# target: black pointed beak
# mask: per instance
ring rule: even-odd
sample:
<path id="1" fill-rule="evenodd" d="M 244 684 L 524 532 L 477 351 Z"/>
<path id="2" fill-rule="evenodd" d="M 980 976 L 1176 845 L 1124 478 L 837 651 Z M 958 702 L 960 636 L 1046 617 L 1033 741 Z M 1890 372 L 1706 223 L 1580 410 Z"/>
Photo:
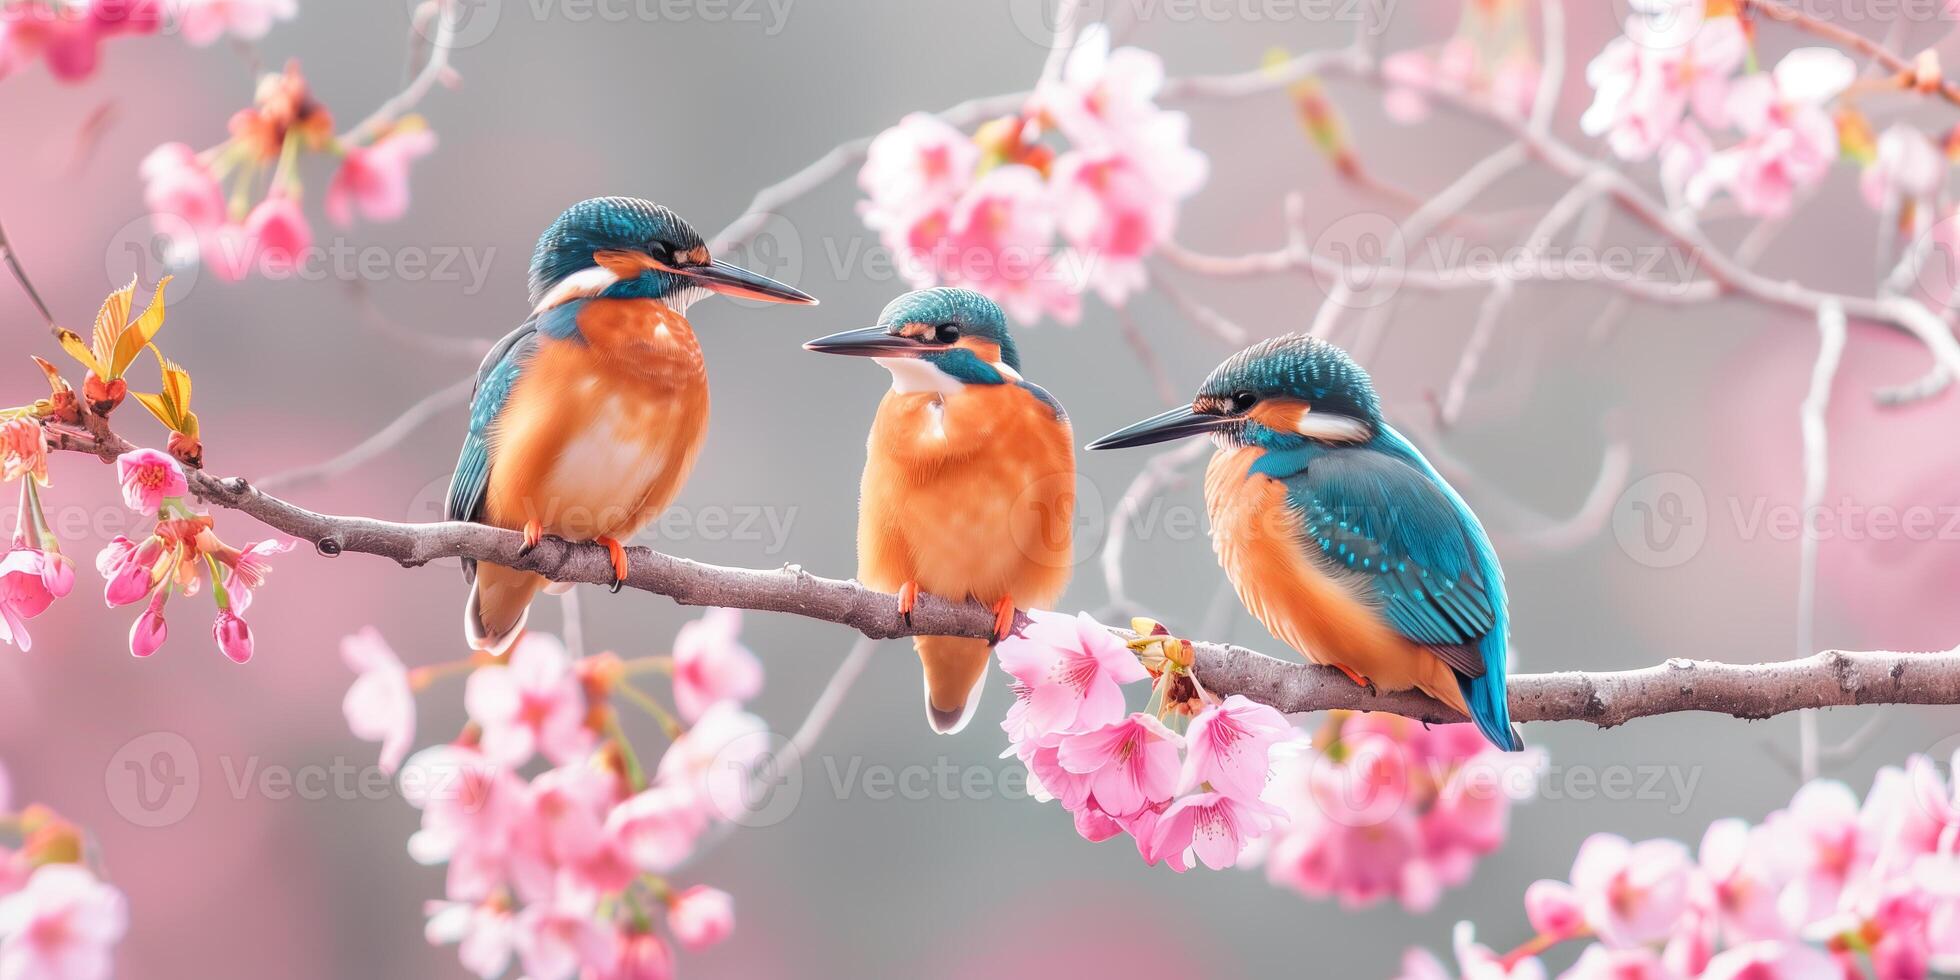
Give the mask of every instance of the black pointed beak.
<path id="1" fill-rule="evenodd" d="M 840 332 L 810 341 L 804 345 L 807 350 L 824 353 L 872 357 L 916 357 L 945 346 L 889 333 L 882 325 Z"/>
<path id="2" fill-rule="evenodd" d="M 1118 430 L 1089 443 L 1086 448 L 1092 450 L 1124 448 L 1160 443 L 1218 430 L 1231 422 L 1231 418 L 1197 413 L 1189 406 L 1182 406 Z"/>
<path id="3" fill-rule="evenodd" d="M 719 259 L 715 259 L 705 265 L 677 266 L 671 270 L 703 287 L 720 294 L 769 302 L 814 305 L 819 302 L 816 298 L 798 289 Z"/>

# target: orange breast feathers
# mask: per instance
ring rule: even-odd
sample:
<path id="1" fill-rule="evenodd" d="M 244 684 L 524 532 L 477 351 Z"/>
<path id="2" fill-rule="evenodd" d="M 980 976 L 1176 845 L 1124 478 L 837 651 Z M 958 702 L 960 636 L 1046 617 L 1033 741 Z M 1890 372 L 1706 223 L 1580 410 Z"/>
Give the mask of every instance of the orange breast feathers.
<path id="1" fill-rule="evenodd" d="M 578 322 L 585 341 L 545 339 L 519 379 L 492 433 L 492 465 L 486 500 L 487 523 L 518 528 L 535 516 L 546 532 L 577 541 L 603 536 L 625 540 L 653 519 L 676 497 L 700 449 L 710 412 L 705 368 L 696 338 L 685 317 L 656 300 L 595 299 L 581 309 Z"/>
<path id="2" fill-rule="evenodd" d="M 859 534 L 859 580 L 874 588 L 892 592 L 910 580 L 932 594 L 992 602 L 1009 595 L 1020 605 L 1047 607 L 1060 598 L 1072 568 L 1072 523 L 1075 498 L 1073 440 L 1069 425 L 1032 393 L 1014 384 L 972 384 L 953 392 L 887 392 L 872 427 L 861 491 Z"/>
<path id="3" fill-rule="evenodd" d="M 1217 557 L 1245 606 L 1273 635 L 1315 663 L 1344 668 L 1386 690 L 1418 689 L 1468 714 L 1454 676 L 1444 661 L 1394 630 L 1362 595 L 1339 576 L 1325 571 L 1309 557 L 1302 522 L 1288 502 L 1285 483 L 1249 470 L 1263 452 L 1255 447 L 1239 447 L 1214 453 L 1206 474 L 1205 494 Z"/>

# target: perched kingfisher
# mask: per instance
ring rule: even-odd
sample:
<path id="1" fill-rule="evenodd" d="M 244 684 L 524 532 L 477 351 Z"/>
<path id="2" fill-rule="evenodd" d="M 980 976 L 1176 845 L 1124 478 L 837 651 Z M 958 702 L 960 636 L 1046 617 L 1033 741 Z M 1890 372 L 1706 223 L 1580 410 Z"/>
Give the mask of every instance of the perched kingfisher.
<path id="1" fill-rule="evenodd" d="M 628 569 L 622 544 L 669 505 L 689 473 L 705 434 L 710 400 L 702 352 L 685 312 L 694 300 L 713 293 L 784 303 L 815 304 L 813 296 L 711 257 L 701 237 L 673 211 L 645 200 L 606 196 L 577 203 L 557 218 L 538 241 L 528 273 L 532 315 L 490 350 L 478 372 L 468 433 L 447 497 L 446 517 L 524 531 L 527 549 L 548 533 L 571 541 L 598 541 L 611 551 L 616 592 Z M 464 614 L 466 639 L 473 648 L 502 654 L 520 633 L 533 595 L 541 588 L 563 591 L 537 574 L 465 561 L 465 573 L 473 585 Z"/>
<path id="2" fill-rule="evenodd" d="M 1465 714 L 1499 749 L 1520 750 L 1523 742 L 1510 723 L 1506 698 L 1507 605 L 1498 559 L 1477 518 L 1417 449 L 1383 419 L 1370 377 L 1342 349 L 1297 333 L 1264 341 L 1230 357 L 1206 379 L 1193 402 L 1112 433 L 1088 445 L 1091 450 L 1138 446 L 1209 433 L 1217 446 L 1206 473 L 1205 494 L 1216 554 L 1243 603 L 1273 634 L 1313 662 L 1336 667 L 1358 684 L 1389 690 L 1416 688 Z"/>
<path id="3" fill-rule="evenodd" d="M 1071 572 L 1074 487 L 1073 439 L 1067 416 L 1058 401 L 1042 388 L 1022 378 L 1020 356 L 998 305 L 968 289 L 935 288 L 908 293 L 889 303 L 875 326 L 826 336 L 805 345 L 811 351 L 871 357 L 891 373 L 891 388 L 882 399 L 871 429 L 862 481 L 858 534 L 858 580 L 871 588 L 897 593 L 908 621 L 920 590 L 955 600 L 975 599 L 993 606 L 995 643 L 1012 631 L 1017 606 L 1048 607 L 1060 598 Z M 980 699 L 992 642 L 971 638 L 920 636 L 914 641 L 923 666 L 927 720 L 937 733 L 957 733 L 971 720 Z"/>

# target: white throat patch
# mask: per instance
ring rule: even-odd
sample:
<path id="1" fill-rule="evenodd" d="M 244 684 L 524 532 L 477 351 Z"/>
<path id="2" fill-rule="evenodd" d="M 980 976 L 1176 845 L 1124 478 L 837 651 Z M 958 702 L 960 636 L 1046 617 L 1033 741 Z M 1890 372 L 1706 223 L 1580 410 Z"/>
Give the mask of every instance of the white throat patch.
<path id="1" fill-rule="evenodd" d="M 596 295 L 620 281 L 616 275 L 602 266 L 593 266 L 569 275 L 555 285 L 540 299 L 533 312 L 540 313 L 574 299 Z"/>
<path id="2" fill-rule="evenodd" d="M 1362 442 L 1369 438 L 1370 432 L 1367 423 L 1349 416 L 1312 412 L 1303 410 L 1295 424 L 1295 431 L 1306 437 L 1333 442 Z"/>
<path id="3" fill-rule="evenodd" d="M 922 393 L 935 393 L 943 396 L 957 393 L 964 387 L 964 383 L 941 370 L 930 362 L 919 358 L 901 357 L 881 357 L 873 359 L 892 374 L 891 390 L 899 394 Z"/>

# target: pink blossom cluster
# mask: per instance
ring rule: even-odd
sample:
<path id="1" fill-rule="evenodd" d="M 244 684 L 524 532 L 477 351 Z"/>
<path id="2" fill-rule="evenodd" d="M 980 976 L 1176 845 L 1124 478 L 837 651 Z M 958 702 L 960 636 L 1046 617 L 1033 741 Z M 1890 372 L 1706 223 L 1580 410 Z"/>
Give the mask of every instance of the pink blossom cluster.
<path id="1" fill-rule="evenodd" d="M 1060 801 L 1082 836 L 1096 842 L 1127 832 L 1148 864 L 1164 861 L 1180 873 L 1199 863 L 1213 869 L 1265 860 L 1271 880 L 1313 896 L 1336 896 L 1353 906 L 1395 896 L 1412 908 L 1427 908 L 1441 888 L 1463 882 L 1477 858 L 1503 840 L 1510 801 L 1501 774 L 1528 765 L 1487 749 L 1471 725 L 1424 728 L 1392 716 L 1339 715 L 1329 723 L 1338 739 L 1319 747 L 1276 710 L 1236 694 L 1221 699 L 1200 690 L 1191 674 L 1189 647 L 1146 619 L 1134 624 L 1140 640 L 1127 645 L 1090 617 L 1036 611 L 1026 629 L 998 646 L 1000 665 L 1012 678 L 1016 698 L 1003 723 L 1012 753 L 1027 766 L 1037 799 Z M 1124 686 L 1151 680 L 1150 711 L 1128 711 Z"/>
<path id="2" fill-rule="evenodd" d="M 24 69 L 37 60 L 44 60 L 54 77 L 64 82 L 77 82 L 93 75 L 99 64 L 101 42 L 119 36 L 137 36 L 157 33 L 162 24 L 163 0 L 29 0 L 0 4 L 0 79 Z"/>
<path id="3" fill-rule="evenodd" d="M 1521 0 L 1496 0 L 1464 6 L 1463 21 L 1455 35 L 1438 45 L 1397 51 L 1383 58 L 1381 68 L 1386 87 L 1383 109 L 1391 119 L 1408 125 L 1428 119 L 1431 98 L 1439 94 L 1480 102 L 1507 116 L 1522 119 L 1531 113 L 1541 72 L 1524 19 L 1527 5 Z"/>
<path id="4" fill-rule="evenodd" d="M 343 641 L 343 657 L 358 675 L 342 706 L 355 735 L 382 743 L 381 765 L 398 772 L 403 796 L 422 812 L 421 828 L 407 844 L 418 863 L 447 865 L 445 897 L 428 905 L 427 936 L 432 943 L 456 943 L 462 966 L 483 978 L 504 976 L 515 961 L 530 980 L 661 978 L 673 975 L 672 943 L 699 950 L 725 939 L 734 925 L 732 897 L 708 885 L 677 888 L 666 877 L 700 850 L 713 828 L 747 811 L 748 769 L 766 761 L 766 725 L 741 705 L 761 687 L 761 664 L 739 641 L 740 612 L 717 609 L 682 629 L 671 657 L 623 661 L 608 653 L 576 659 L 553 636 L 527 632 L 505 659 L 473 658 L 462 697 L 471 723 L 457 740 L 408 755 L 415 736 L 415 696 L 442 668 L 409 669 L 371 628 Z M 646 707 L 667 729 L 671 742 L 655 764 L 644 768 L 613 713 L 615 696 Z M 632 684 L 647 669 L 671 675 L 678 716 Z"/>
<path id="5" fill-rule="evenodd" d="M 1431 909 L 1443 891 L 1467 882 L 1479 858 L 1496 850 L 1505 840 L 1512 803 L 1531 794 L 1544 755 L 1536 748 L 1520 754 L 1497 751 L 1469 725 L 1426 726 L 1400 716 L 1378 713 L 1333 713 L 1315 738 L 1302 733 L 1275 752 L 1273 777 L 1264 797 L 1288 814 L 1271 836 L 1264 862 L 1269 880 L 1315 898 L 1336 898 L 1346 907 L 1362 907 L 1393 898 L 1413 913 Z"/>
<path id="6" fill-rule="evenodd" d="M 114 950 L 128 927 L 127 901 L 121 891 L 98 877 L 87 865 L 82 831 L 40 803 L 14 810 L 6 772 L 0 769 L 0 814 L 20 835 L 17 848 L 0 845 L 0 976 L 21 980 L 102 980 L 112 974 Z"/>
<path id="7" fill-rule="evenodd" d="M 399 220 L 409 206 L 409 172 L 414 161 L 434 151 L 436 138 L 419 116 L 406 117 L 363 145 L 344 143 L 333 134 L 331 116 L 314 99 L 296 65 L 262 78 L 254 105 L 233 115 L 230 140 L 201 151 L 179 142 L 162 144 L 146 156 L 139 167 L 153 226 L 167 240 L 172 263 L 202 263 L 222 279 L 239 280 L 255 272 L 273 278 L 304 272 L 315 235 L 302 203 L 304 188 L 298 163 L 304 152 L 332 154 L 341 161 L 325 192 L 324 213 L 336 226 L 350 227 L 358 216 L 373 223 Z"/>
<path id="8" fill-rule="evenodd" d="M 1720 819 L 1708 827 L 1696 852 L 1676 840 L 1658 839 L 1634 843 L 1612 834 L 1595 834 L 1582 843 L 1568 879 L 1536 881 L 1524 894 L 1525 911 L 1536 936 L 1504 956 L 1476 943 L 1470 923 L 1458 924 L 1455 947 L 1458 969 L 1463 977 L 1542 980 L 1548 973 L 1540 954 L 1565 941 L 1588 942 L 1563 980 L 1849 980 L 1913 980 L 1960 969 L 1960 793 L 1926 756 L 1914 756 L 1904 766 L 1881 768 L 1863 802 L 1842 782 L 1818 779 L 1801 787 L 1789 805 L 1754 826 L 1741 819 Z M 1404 957 L 1403 980 L 1442 980 L 1452 975 L 1428 952 L 1415 948 Z"/>
<path id="9" fill-rule="evenodd" d="M 116 464 L 126 506 L 156 520 L 150 533 L 136 540 L 119 534 L 97 554 L 96 567 L 105 580 L 104 600 L 112 608 L 147 601 L 144 609 L 132 626 L 128 641 L 132 655 L 142 659 L 155 653 L 169 637 L 164 608 L 172 595 L 195 596 L 209 578 L 218 612 L 211 629 L 214 643 L 227 658 L 242 665 L 254 655 L 255 640 L 244 616 L 271 570 L 271 557 L 293 549 L 293 542 L 269 539 L 234 548 L 215 536 L 211 517 L 193 512 L 187 504 L 188 479 L 176 458 L 155 449 L 137 449 L 117 457 Z"/>
<path id="10" fill-rule="evenodd" d="M 170 27 L 193 45 L 209 45 L 226 36 L 249 42 L 263 38 L 276 20 L 291 20 L 297 13 L 296 0 L 15 0 L 0 5 L 0 77 L 5 77 L 38 60 L 45 60 L 51 73 L 63 82 L 78 82 L 92 76 L 100 63 L 100 43 L 112 37 L 150 35 Z"/>
<path id="11" fill-rule="evenodd" d="M 1839 131 L 1828 107 L 1856 76 L 1856 64 L 1835 48 L 1811 47 L 1792 50 L 1768 70 L 1756 68 L 1749 35 L 1733 11 L 1703 12 L 1699 0 L 1672 0 L 1662 10 L 1636 14 L 1586 69 L 1595 97 L 1580 123 L 1586 133 L 1605 138 L 1614 154 L 1624 160 L 1659 159 L 1662 183 L 1677 204 L 1698 208 L 1726 193 L 1744 213 L 1765 218 L 1787 214 L 1798 195 L 1819 184 L 1839 154 Z M 1716 137 L 1725 133 L 1734 138 L 1718 147 Z"/>
<path id="12" fill-rule="evenodd" d="M 1096 24 L 1084 32 L 1056 78 L 1042 82 L 1020 114 L 990 122 L 971 137 L 931 114 L 913 113 L 873 140 L 858 180 L 868 199 L 859 206 L 866 226 L 879 233 L 902 275 L 916 287 L 944 284 L 970 287 L 991 297 L 1024 323 L 1051 316 L 1067 324 L 1079 319 L 1082 293 L 1091 287 L 1109 304 L 1119 306 L 1147 282 L 1143 261 L 1174 231 L 1180 203 L 1203 186 L 1209 168 L 1205 156 L 1190 145 L 1186 116 L 1157 106 L 1165 72 L 1160 57 L 1139 48 L 1111 48 L 1107 29 Z M 1059 153 L 1041 139 L 1051 132 L 1065 143 Z"/>
<path id="13" fill-rule="evenodd" d="M 74 562 L 63 554 L 41 507 L 40 488 L 48 484 L 46 435 L 40 423 L 31 417 L 16 416 L 0 424 L 0 478 L 21 482 L 16 528 L 5 553 L 0 555 L 0 642 L 10 643 L 25 651 L 32 647 L 26 621 L 44 613 L 55 600 L 67 596 L 75 582 Z"/>

